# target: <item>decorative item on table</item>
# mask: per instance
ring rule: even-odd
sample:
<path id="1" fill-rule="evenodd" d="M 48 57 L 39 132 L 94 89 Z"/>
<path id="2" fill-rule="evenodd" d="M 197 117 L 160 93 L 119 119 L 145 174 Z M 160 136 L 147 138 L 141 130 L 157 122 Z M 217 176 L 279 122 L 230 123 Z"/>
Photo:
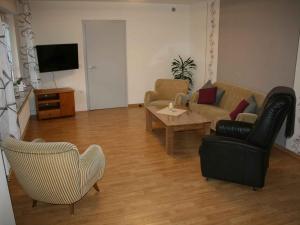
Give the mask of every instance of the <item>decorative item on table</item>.
<path id="1" fill-rule="evenodd" d="M 19 92 L 20 92 L 19 84 L 20 86 L 21 82 L 24 84 L 22 81 L 23 79 L 24 78 L 19 78 L 13 83 L 14 89 L 15 97 L 19 97 L 20 96 Z M 24 88 L 23 86 L 23 90 L 24 92 Z"/>
<path id="2" fill-rule="evenodd" d="M 172 112 L 174 112 L 175 111 L 174 106 L 172 102 L 170 102 L 168 106 L 168 109 Z"/>
<path id="3" fill-rule="evenodd" d="M 158 111 L 157 112 L 157 113 L 169 116 L 180 116 L 180 115 L 185 113 L 188 110 L 183 109 L 173 108 L 173 110 L 170 110 L 169 107 L 166 107 Z"/>
<path id="4" fill-rule="evenodd" d="M 171 71 L 175 80 L 176 79 L 188 80 L 190 85 L 189 86 L 189 93 L 192 89 L 193 85 L 193 78 L 192 80 L 193 75 L 193 71 L 196 70 L 197 66 L 194 62 L 194 61 L 191 57 L 187 58 L 189 59 L 183 60 L 181 56 L 179 54 L 179 59 L 174 59 L 171 65 Z"/>
<path id="5" fill-rule="evenodd" d="M 24 83 L 22 80 L 18 86 L 19 92 L 23 92 L 26 87 L 25 83 Z"/>
<path id="6" fill-rule="evenodd" d="M 19 93 L 20 92 L 24 91 L 24 89 L 26 86 L 24 82 L 23 83 L 23 78 L 19 78 L 14 82 L 13 86 L 14 84 L 15 90 L 16 92 L 16 89 Z"/>

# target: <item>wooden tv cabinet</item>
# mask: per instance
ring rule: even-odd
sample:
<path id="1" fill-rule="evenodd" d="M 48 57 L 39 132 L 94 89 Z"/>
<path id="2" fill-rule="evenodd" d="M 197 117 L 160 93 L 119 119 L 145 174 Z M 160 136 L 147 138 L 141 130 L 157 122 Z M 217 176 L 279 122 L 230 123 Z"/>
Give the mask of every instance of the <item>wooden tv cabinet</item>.
<path id="1" fill-rule="evenodd" d="M 75 115 L 74 90 L 70 88 L 55 88 L 51 89 L 36 89 L 34 90 L 36 106 L 37 118 L 40 119 L 38 120 L 64 117 L 73 116 Z"/>

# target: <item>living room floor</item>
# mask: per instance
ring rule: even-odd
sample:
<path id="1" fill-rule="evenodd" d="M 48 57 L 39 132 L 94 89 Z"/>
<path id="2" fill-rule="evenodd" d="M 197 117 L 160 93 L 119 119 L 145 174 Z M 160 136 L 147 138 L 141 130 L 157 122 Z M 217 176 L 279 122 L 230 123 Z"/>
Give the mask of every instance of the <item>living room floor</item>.
<path id="1" fill-rule="evenodd" d="M 62 205 L 51 205 L 39 202 L 36 208 L 31 207 L 32 201 L 22 190 L 13 175 L 9 184 L 17 224 L 44 225 L 65 225 L 69 224 L 102 225 L 160 225 L 239 224 L 281 224 L 300 224 L 300 161 L 276 149 L 272 151 L 271 159 L 265 187 L 258 191 L 252 191 L 251 187 L 215 180 L 206 181 L 201 175 L 199 164 L 198 148 L 202 134 L 193 132 L 176 133 L 175 138 L 176 153 L 172 156 L 166 154 L 164 146 L 164 131 L 158 127 L 152 132 L 146 132 L 145 127 L 145 113 L 143 108 L 120 108 L 77 113 L 76 117 L 41 121 L 31 118 L 25 139 L 30 140 L 40 137 L 50 141 L 67 141 L 76 144 L 81 153 L 91 144 L 97 144 L 101 145 L 106 155 L 107 165 L 104 177 L 98 184 L 100 188 L 100 194 L 93 189 L 80 201 L 75 205 L 75 215 L 70 215 L 68 206 Z"/>

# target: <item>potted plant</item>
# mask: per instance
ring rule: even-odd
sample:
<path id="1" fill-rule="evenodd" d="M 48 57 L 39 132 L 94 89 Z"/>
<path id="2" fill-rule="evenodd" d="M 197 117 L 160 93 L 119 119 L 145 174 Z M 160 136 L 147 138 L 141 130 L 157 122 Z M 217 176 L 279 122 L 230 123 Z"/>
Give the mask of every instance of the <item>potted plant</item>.
<path id="1" fill-rule="evenodd" d="M 187 58 L 189 59 L 183 60 L 181 56 L 179 54 L 179 59 L 174 59 L 171 65 L 171 69 L 174 79 L 178 79 L 187 80 L 189 81 L 189 90 L 190 92 L 193 86 L 193 71 L 196 70 L 197 67 L 192 58 L 191 57 Z"/>
<path id="2" fill-rule="evenodd" d="M 15 97 L 19 97 L 20 95 L 19 86 L 21 83 L 23 79 L 24 78 L 18 78 L 13 84 L 14 87 Z"/>

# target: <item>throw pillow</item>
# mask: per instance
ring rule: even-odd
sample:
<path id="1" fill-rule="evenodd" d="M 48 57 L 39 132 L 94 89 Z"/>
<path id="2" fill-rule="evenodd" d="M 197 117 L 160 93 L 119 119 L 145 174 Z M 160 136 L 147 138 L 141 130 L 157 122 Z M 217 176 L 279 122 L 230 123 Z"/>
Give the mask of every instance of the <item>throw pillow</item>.
<path id="1" fill-rule="evenodd" d="M 211 88 L 208 88 L 200 89 L 199 92 L 198 104 L 214 104 L 216 100 L 216 96 L 217 88 L 215 87 Z"/>
<path id="2" fill-rule="evenodd" d="M 213 86 L 211 80 L 208 80 L 202 87 L 201 89 L 210 88 L 214 87 Z"/>
<path id="3" fill-rule="evenodd" d="M 244 98 L 237 106 L 230 114 L 230 118 L 233 120 L 235 120 L 239 113 L 242 113 L 249 104 Z"/>
<path id="4" fill-rule="evenodd" d="M 252 113 L 256 114 L 257 110 L 257 103 L 254 96 L 253 95 L 246 99 L 246 101 L 250 104 L 245 108 L 244 112 L 247 113 Z"/>
<path id="5" fill-rule="evenodd" d="M 219 106 L 220 103 L 223 96 L 225 92 L 226 91 L 218 88 L 217 91 L 216 96 L 216 100 L 215 105 L 218 106 Z"/>
<path id="6" fill-rule="evenodd" d="M 226 91 L 218 88 L 217 89 L 216 98 L 216 102 L 214 104 L 217 106 L 219 106 L 221 100 L 225 92 Z M 208 81 L 203 85 L 201 89 L 209 88 L 213 88 L 214 87 L 210 79 L 209 81 Z"/>

